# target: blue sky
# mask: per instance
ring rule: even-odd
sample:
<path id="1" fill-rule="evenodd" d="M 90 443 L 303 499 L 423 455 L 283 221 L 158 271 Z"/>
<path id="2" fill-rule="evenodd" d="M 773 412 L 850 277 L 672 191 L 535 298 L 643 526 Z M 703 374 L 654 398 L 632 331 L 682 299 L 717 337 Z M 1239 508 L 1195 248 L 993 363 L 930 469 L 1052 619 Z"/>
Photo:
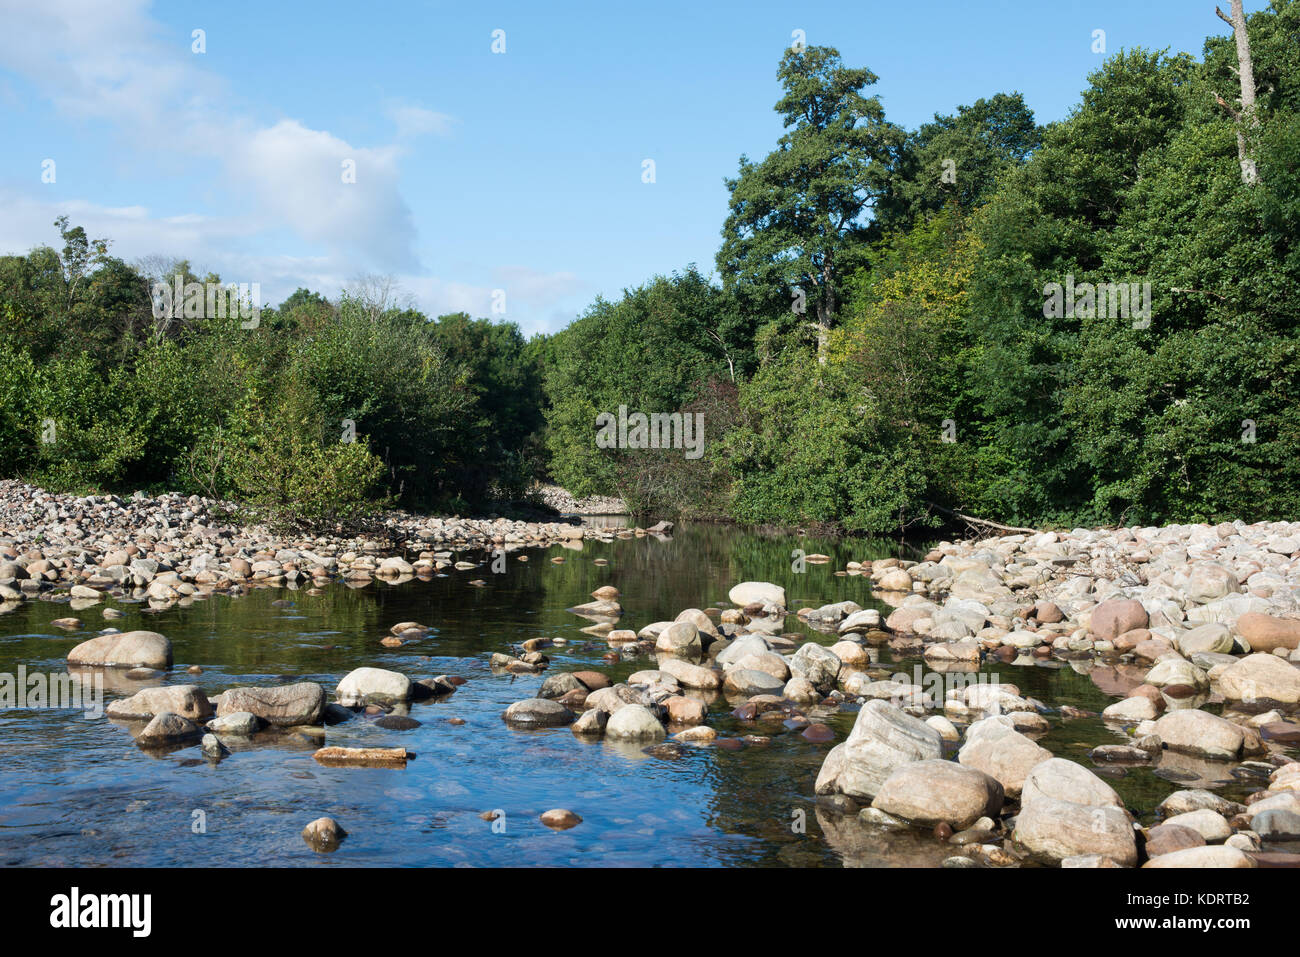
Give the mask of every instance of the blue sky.
<path id="1" fill-rule="evenodd" d="M 909 128 L 982 96 L 1018 89 L 1043 123 L 1065 117 L 1103 57 L 1092 51 L 1094 30 L 1104 29 L 1107 54 L 1134 46 L 1200 53 L 1206 34 L 1228 34 L 1209 0 L 802 2 L 703 0 L 638 4 L 555 3 L 147 2 L 140 0 L 0 0 L 0 254 L 58 240 L 51 221 L 64 212 L 129 260 L 152 255 L 185 257 L 233 282 L 258 282 L 269 305 L 303 284 L 332 296 L 363 274 L 391 274 L 408 297 L 431 315 L 459 309 L 490 316 L 493 290 L 505 290 L 505 315 L 529 333 L 559 329 L 594 300 L 694 262 L 711 273 L 727 201 L 723 183 L 742 153 L 761 158 L 781 134 L 775 66 L 796 29 L 811 43 L 837 46 L 847 64 L 871 68 L 888 118 Z M 356 183 L 342 183 L 341 163 L 356 161 Z M 505 53 L 492 53 L 493 30 L 505 31 Z M 206 53 L 192 52 L 194 29 L 204 30 Z M 55 182 L 40 180 L 45 159 L 55 160 Z M 655 183 L 641 181 L 645 159 L 655 162 Z M 1246 0 L 1248 13 L 1266 7 L 1264 0 Z"/>

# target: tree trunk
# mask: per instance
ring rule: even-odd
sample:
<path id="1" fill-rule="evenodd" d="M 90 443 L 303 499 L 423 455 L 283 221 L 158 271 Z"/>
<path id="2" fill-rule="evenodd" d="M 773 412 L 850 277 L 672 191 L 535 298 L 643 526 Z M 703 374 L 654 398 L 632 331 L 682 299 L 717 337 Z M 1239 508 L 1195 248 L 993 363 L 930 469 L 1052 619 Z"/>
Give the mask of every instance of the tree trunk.
<path id="1" fill-rule="evenodd" d="M 817 346 L 817 356 L 819 364 L 824 364 L 826 361 L 829 342 L 830 323 L 825 306 L 820 302 L 817 307 L 817 319 L 814 325 L 816 330 Z"/>
<path id="2" fill-rule="evenodd" d="M 1256 88 L 1250 44 L 1242 0 L 1231 0 L 1231 16 L 1226 15 L 1216 6 L 1216 15 L 1232 26 L 1236 43 L 1241 94 L 1241 111 L 1232 110 L 1220 96 L 1218 101 L 1233 115 L 1237 125 L 1238 150 L 1243 182 L 1248 186 L 1259 182 L 1259 174 L 1255 160 L 1250 154 L 1248 138 L 1258 127 L 1258 118 L 1256 112 Z"/>
<path id="3" fill-rule="evenodd" d="M 818 362 L 825 364 L 829 345 L 829 333 L 834 323 L 834 318 L 837 305 L 835 289 L 832 254 L 829 252 L 823 257 L 821 283 L 822 294 L 818 306 Z"/>

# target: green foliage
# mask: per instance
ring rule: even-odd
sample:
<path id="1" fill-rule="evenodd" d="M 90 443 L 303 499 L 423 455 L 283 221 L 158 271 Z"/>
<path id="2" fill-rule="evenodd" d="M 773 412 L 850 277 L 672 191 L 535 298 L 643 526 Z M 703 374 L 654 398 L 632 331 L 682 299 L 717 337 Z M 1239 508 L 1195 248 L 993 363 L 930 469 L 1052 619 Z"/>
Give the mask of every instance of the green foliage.
<path id="1" fill-rule="evenodd" d="M 1295 518 L 1300 501 L 1300 0 L 1276 0 L 1248 19 L 1258 87 L 1258 125 L 1242 128 L 1261 180 L 1243 184 L 1237 154 L 1235 43 L 1229 35 L 1208 38 L 1201 57 L 1132 48 L 1106 59 L 1066 120 L 1040 129 L 1019 93 L 991 95 L 906 133 L 886 120 L 870 70 L 846 67 L 830 46 L 786 51 L 778 70 L 785 133 L 762 161 L 740 160 L 717 259 L 721 289 L 692 267 L 596 302 L 564 331 L 525 342 L 517 327 L 456 314 L 434 320 L 394 304 L 390 282 L 379 280 L 335 302 L 301 288 L 249 330 L 236 319 L 153 318 L 148 281 L 174 275 L 197 280 L 185 261 L 137 269 L 109 255 L 109 244 L 59 219 L 61 246 L 0 258 L 0 470 L 64 487 L 158 483 L 241 499 L 279 523 L 355 522 L 390 495 L 410 505 L 467 509 L 489 500 L 520 497 L 546 473 L 577 495 L 618 494 L 639 510 L 891 534 L 935 526 L 950 509 L 1021 525 Z M 632 413 L 702 413 L 705 450 L 600 448 L 596 417 Z M 1151 315 L 1044 308 L 1050 285 L 1149 284 Z M 340 441 L 350 421 L 358 441 Z"/>
<path id="2" fill-rule="evenodd" d="M 317 413 L 298 407 L 303 397 L 290 394 L 290 404 L 272 408 L 253 390 L 238 413 L 225 443 L 225 474 L 238 497 L 255 517 L 281 528 L 336 526 L 340 529 L 354 524 L 377 512 L 387 501 L 373 495 L 385 472 L 384 462 L 371 452 L 361 437 L 351 442 L 321 442 L 319 436 L 323 425 Z"/>
<path id="3" fill-rule="evenodd" d="M 603 413 L 617 415 L 620 405 L 630 412 L 672 413 L 696 400 L 702 383 L 712 379 L 730 379 L 724 342 L 719 342 L 714 323 L 727 298 L 692 266 L 683 273 L 653 279 L 650 283 L 629 291 L 615 304 L 600 298 L 583 316 L 553 338 L 545 383 L 550 406 L 547 412 L 547 442 L 551 455 L 551 475 L 575 495 L 621 494 L 619 461 L 628 455 L 624 450 L 598 448 L 596 418 Z"/>
<path id="4" fill-rule="evenodd" d="M 22 475 L 58 489 L 162 486 L 242 499 L 281 523 L 305 524 L 355 521 L 373 504 L 398 496 L 409 506 L 478 506 L 491 496 L 520 497 L 539 471 L 541 404 L 538 363 L 515 327 L 457 317 L 432 324 L 421 313 L 346 294 L 336 303 L 302 288 L 250 329 L 239 315 L 178 318 L 154 314 L 149 281 L 200 281 L 186 262 L 156 262 L 144 272 L 108 255 L 107 244 L 60 220 L 63 253 L 45 247 L 0 259 L 0 310 L 14 332 L 0 349 L 0 474 Z"/>
<path id="5" fill-rule="evenodd" d="M 490 491 L 503 499 L 520 499 L 535 476 L 542 470 L 544 455 L 540 433 L 543 424 L 541 368 L 515 323 L 494 323 L 459 313 L 439 317 L 429 328 L 432 339 L 449 361 L 461 367 L 472 406 L 459 418 L 456 434 L 457 473 L 452 483 L 471 496 L 484 496 Z"/>
<path id="6" fill-rule="evenodd" d="M 320 439 L 330 443 L 338 440 L 349 422 L 368 437 L 370 448 L 386 463 L 388 491 L 425 504 L 458 493 L 454 480 L 461 460 L 457 446 L 462 419 L 470 403 L 462 371 L 450 362 L 434 341 L 423 316 L 387 312 L 372 319 L 362 303 L 345 296 L 334 320 L 293 341 L 293 348 L 286 365 L 285 377 L 308 391 L 322 421 Z"/>
<path id="7" fill-rule="evenodd" d="M 956 115 L 935 115 L 934 120 L 908 136 L 892 171 L 887 191 L 876 206 L 875 225 L 883 232 L 910 227 L 950 203 L 967 212 L 985 203 L 1002 177 L 1025 161 L 1041 145 L 1042 132 L 1020 94 L 998 94 L 989 99 L 979 99 L 971 106 L 959 106 Z"/>
<path id="8" fill-rule="evenodd" d="M 1296 332 L 1300 318 L 1300 175 L 1300 2 L 1281 0 L 1250 20 L 1260 98 L 1261 130 L 1250 138 L 1263 181 L 1252 188 L 1241 183 L 1234 123 L 1215 95 L 1235 92 L 1236 51 L 1229 37 L 1210 40 L 1205 62 L 1134 49 L 1106 60 L 1069 119 L 1038 133 L 1018 98 L 994 97 L 911 134 L 878 207 L 877 240 L 853 253 L 864 265 L 850 285 L 848 317 L 820 366 L 790 337 L 766 336 L 765 365 L 741 391 L 746 424 L 733 437 L 736 513 L 749 521 L 825 522 L 878 531 L 933 520 L 926 502 L 1022 525 L 1292 517 L 1300 506 Z M 1152 322 L 1105 314 L 1046 315 L 1044 287 L 1071 280 L 1077 283 L 1151 283 Z M 958 156 L 958 180 L 947 196 L 932 187 L 943 154 Z M 956 426 L 955 443 L 933 442 L 941 415 Z"/>
<path id="9" fill-rule="evenodd" d="M 967 422 L 963 372 L 970 360 L 965 339 L 965 290 L 974 248 L 957 214 L 945 213 L 910 233 L 895 234 L 871 251 L 871 264 L 855 278 L 855 307 L 842 329 L 832 337 L 824 364 L 794 338 L 775 335 L 769 340 L 765 367 L 741 390 L 745 424 L 732 435 L 737 514 L 751 521 L 839 525 L 852 530 L 889 533 L 935 524 L 927 502 L 952 499 L 958 488 L 960 455 L 944 439 L 947 420 Z"/>

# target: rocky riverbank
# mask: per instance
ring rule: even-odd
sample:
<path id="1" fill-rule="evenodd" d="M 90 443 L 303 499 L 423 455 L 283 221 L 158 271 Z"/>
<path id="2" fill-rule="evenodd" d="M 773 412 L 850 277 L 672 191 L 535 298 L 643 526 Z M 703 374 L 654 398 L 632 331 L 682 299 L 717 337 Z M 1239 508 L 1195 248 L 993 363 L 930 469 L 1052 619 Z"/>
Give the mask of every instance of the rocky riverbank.
<path id="1" fill-rule="evenodd" d="M 539 494 L 545 504 L 566 515 L 628 515 L 627 505 L 622 499 L 602 496 L 592 496 L 581 498 L 576 498 L 560 486 L 554 485 L 545 485 L 540 487 Z"/>
<path id="2" fill-rule="evenodd" d="M 543 522 L 433 517 L 393 510 L 382 517 L 377 533 L 362 536 L 277 534 L 262 526 L 245 526 L 234 520 L 231 503 L 173 493 L 152 497 L 139 493 L 131 497 L 57 495 L 16 481 L 0 480 L 0 609 L 26 599 L 69 593 L 75 608 L 86 607 L 112 595 L 142 598 L 163 605 L 209 590 L 236 591 L 250 585 L 279 585 L 344 580 L 357 585 L 378 578 L 397 580 L 453 568 L 465 570 L 484 564 L 480 560 L 458 561 L 460 553 L 509 553 L 559 544 L 579 547 L 584 538 L 604 540 L 649 534 L 645 529 L 593 529 L 565 521 Z M 662 522 L 650 531 L 660 535 L 672 526 Z"/>

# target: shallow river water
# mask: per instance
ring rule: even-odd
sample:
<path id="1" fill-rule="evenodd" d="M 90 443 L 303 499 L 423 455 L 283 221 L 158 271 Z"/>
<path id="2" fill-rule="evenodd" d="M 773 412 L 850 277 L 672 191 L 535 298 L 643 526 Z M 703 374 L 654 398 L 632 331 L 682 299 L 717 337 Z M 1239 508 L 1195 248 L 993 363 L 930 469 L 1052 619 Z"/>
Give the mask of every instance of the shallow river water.
<path id="1" fill-rule="evenodd" d="M 834 575 L 848 563 L 897 553 L 890 543 L 804 539 L 713 526 L 686 526 L 667 541 L 644 538 L 530 552 L 526 563 L 511 556 L 504 574 L 491 574 L 489 567 L 395 585 L 330 586 L 317 596 L 300 589 L 259 589 L 153 612 L 144 605 L 112 600 L 126 615 L 114 627 L 160 631 L 174 643 L 175 664 L 165 682 L 199 684 L 211 697 L 234 685 L 318 681 L 329 691 L 354 667 L 377 666 L 419 677 L 449 674 L 469 679 L 452 697 L 409 707 L 420 728 L 386 731 L 362 717 L 327 728 L 326 743 L 348 746 L 403 746 L 419 755 L 402 770 L 321 767 L 311 756 L 321 741 L 283 736 L 253 738 L 220 763 L 209 763 L 196 746 L 159 756 L 137 748 L 125 725 L 72 710 L 0 710 L 0 865 L 309 866 L 937 865 L 952 851 L 925 834 L 885 834 L 817 808 L 812 786 L 830 743 L 813 743 L 773 722 L 743 724 L 729 715 L 734 704 L 718 698 L 708 720 L 723 736 L 767 735 L 769 744 L 656 749 L 579 739 L 567 729 L 524 731 L 508 729 L 500 715 L 511 702 L 533 696 L 546 675 L 492 674 L 487 657 L 533 637 L 567 638 L 568 645 L 548 649 L 550 670 L 600 669 L 616 680 L 655 664 L 649 656 L 612 665 L 602 660 L 609 645 L 579 630 L 591 622 L 564 611 L 605 583 L 619 587 L 625 615 L 618 626 L 634 628 L 721 601 L 739 580 L 767 580 L 785 586 L 791 609 L 849 599 L 877 609 L 865 577 Z M 0 619 L 0 673 L 63 672 L 67 650 L 105 626 L 99 605 L 77 612 L 86 628 L 69 634 L 48 623 L 70 613 L 66 604 L 30 601 Z M 1055 662 L 1019 667 L 1001 664 L 984 668 L 1055 708 L 1065 703 L 1097 712 L 1112 700 L 1081 667 Z M 1162 764 L 1158 769 L 1133 769 L 1109 780 L 1144 821 L 1177 780 L 1240 794 L 1227 769 Z M 1122 739 L 1096 719 L 1064 720 L 1055 712 L 1042 746 L 1087 765 L 1090 748 Z M 349 835 L 334 854 L 317 854 L 299 836 L 304 824 L 324 814 L 336 818 Z M 393 650 L 379 645 L 391 625 L 407 619 L 435 627 L 428 637 Z M 550 808 L 569 808 L 584 819 L 575 829 L 553 833 L 537 817 Z M 145 685 L 110 673 L 106 699 L 132 693 Z M 831 555 L 832 561 L 792 572 L 791 551 Z M 847 709 L 829 721 L 842 741 L 856 716 Z M 831 645 L 835 638 L 809 631 L 791 614 L 786 627 Z M 920 659 L 891 663 L 885 648 L 883 662 L 912 675 Z M 494 825 L 479 816 L 490 809 L 505 813 Z"/>

